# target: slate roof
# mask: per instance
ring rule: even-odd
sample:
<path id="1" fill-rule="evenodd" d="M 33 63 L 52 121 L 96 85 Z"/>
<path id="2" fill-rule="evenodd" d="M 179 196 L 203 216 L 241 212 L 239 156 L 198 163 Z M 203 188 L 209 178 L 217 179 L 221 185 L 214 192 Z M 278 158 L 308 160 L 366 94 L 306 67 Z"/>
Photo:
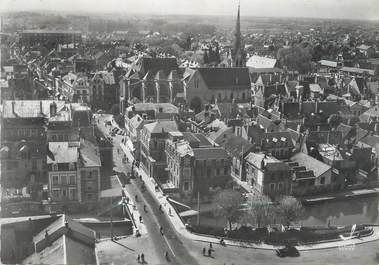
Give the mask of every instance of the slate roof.
<path id="1" fill-rule="evenodd" d="M 311 170 L 313 171 L 315 176 L 318 177 L 325 173 L 326 172 L 332 168 L 328 165 L 308 155 L 301 152 L 299 152 L 291 157 L 290 160 L 292 162 L 297 162 L 300 166 L 304 166 L 307 170 Z"/>
<path id="2" fill-rule="evenodd" d="M 219 145 L 224 147 L 225 150 L 231 155 L 235 157 L 237 157 L 241 155 L 243 150 L 244 153 L 246 153 L 255 146 L 248 141 L 241 137 L 233 135 L 230 135 L 229 137 L 222 139 L 219 141 Z"/>
<path id="3" fill-rule="evenodd" d="M 353 128 L 352 126 L 347 125 L 343 123 L 342 123 L 340 124 L 339 124 L 336 130 L 341 132 L 342 134 L 342 138 L 344 139 L 348 136 L 349 136 Z"/>
<path id="4" fill-rule="evenodd" d="M 255 68 L 273 68 L 276 66 L 277 62 L 277 60 L 272 58 L 263 57 L 255 55 L 251 56 L 246 63 L 247 68 L 248 67 Z"/>
<path id="5" fill-rule="evenodd" d="M 57 113 L 65 106 L 65 102 L 61 101 L 45 100 L 5 100 L 3 103 L 3 118 L 32 118 L 43 117 L 50 118 L 50 106 L 54 101 L 57 105 Z M 14 101 L 14 114 L 12 108 L 12 104 Z M 41 111 L 41 105 L 42 107 L 42 114 Z"/>
<path id="6" fill-rule="evenodd" d="M 178 131 L 178 127 L 175 121 L 159 121 L 159 120 L 157 121 L 152 123 L 146 124 L 143 126 L 151 133 L 158 133 L 167 132 Z"/>
<path id="7" fill-rule="evenodd" d="M 246 162 L 247 162 L 253 165 L 258 169 L 262 169 L 262 159 L 264 162 L 264 166 L 266 170 L 271 171 L 289 171 L 290 169 L 291 168 L 287 165 L 289 164 L 284 163 L 272 156 L 263 154 L 264 153 L 256 153 L 250 152 L 245 158 Z"/>
<path id="8" fill-rule="evenodd" d="M 223 159 L 227 160 L 229 158 L 227 153 L 226 150 L 220 147 L 207 147 L 203 148 L 193 148 L 193 153 L 196 160 L 204 160 L 219 159 Z"/>
<path id="9" fill-rule="evenodd" d="M 154 76 L 157 71 L 161 70 L 165 73 L 166 77 L 172 70 L 178 70 L 178 64 L 176 58 L 163 58 L 159 57 L 155 58 L 147 57 L 142 57 L 138 59 L 131 65 L 132 69 L 137 72 L 141 78 L 147 74 L 145 73 L 151 72 Z"/>
<path id="10" fill-rule="evenodd" d="M 247 68 L 244 67 L 240 68 L 197 68 L 198 73 L 199 72 L 209 89 L 213 89 L 231 87 L 237 87 L 250 88 L 251 86 L 249 73 Z"/>
<path id="11" fill-rule="evenodd" d="M 100 152 L 98 146 L 95 145 L 91 142 L 84 139 L 81 139 L 80 145 L 80 149 L 79 153 L 80 161 L 82 167 L 101 167 Z"/>
<path id="12" fill-rule="evenodd" d="M 79 154 L 78 153 L 78 149 L 81 143 L 77 142 L 50 142 L 49 141 L 48 146 L 49 151 L 47 157 L 47 164 L 60 163 L 74 163 L 78 161 Z"/>
<path id="13" fill-rule="evenodd" d="M 337 66 L 337 62 L 326 60 L 321 60 L 319 61 L 320 65 L 330 67 L 336 68 Z"/>

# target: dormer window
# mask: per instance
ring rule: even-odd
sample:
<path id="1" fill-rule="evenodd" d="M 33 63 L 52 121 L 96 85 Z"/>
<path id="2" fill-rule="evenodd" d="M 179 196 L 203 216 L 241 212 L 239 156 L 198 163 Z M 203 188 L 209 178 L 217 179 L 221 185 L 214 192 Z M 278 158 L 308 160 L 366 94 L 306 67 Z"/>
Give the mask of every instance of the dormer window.
<path id="1" fill-rule="evenodd" d="M 58 164 L 53 164 L 52 167 L 53 172 L 54 171 L 58 171 Z"/>
<path id="2" fill-rule="evenodd" d="M 70 171 L 75 170 L 75 166 L 74 163 L 69 163 L 69 169 Z"/>

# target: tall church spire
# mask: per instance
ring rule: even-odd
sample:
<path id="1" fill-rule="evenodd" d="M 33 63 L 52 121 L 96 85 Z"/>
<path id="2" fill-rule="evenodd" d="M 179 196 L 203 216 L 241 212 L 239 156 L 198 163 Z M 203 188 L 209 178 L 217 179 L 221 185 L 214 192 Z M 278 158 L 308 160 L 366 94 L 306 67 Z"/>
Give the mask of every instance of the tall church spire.
<path id="1" fill-rule="evenodd" d="M 236 67 L 245 67 L 246 60 L 245 55 L 244 48 L 242 44 L 240 28 L 240 4 L 239 2 L 238 7 L 237 18 L 235 31 L 235 35 L 233 48 L 233 52 L 232 57 L 233 55 L 233 66 Z"/>

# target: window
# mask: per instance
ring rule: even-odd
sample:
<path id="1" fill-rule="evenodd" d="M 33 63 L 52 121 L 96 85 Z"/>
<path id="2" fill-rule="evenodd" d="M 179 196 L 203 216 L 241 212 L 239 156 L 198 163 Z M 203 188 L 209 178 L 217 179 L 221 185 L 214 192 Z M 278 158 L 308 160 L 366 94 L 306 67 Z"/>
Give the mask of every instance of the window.
<path id="1" fill-rule="evenodd" d="M 57 136 L 56 135 L 52 135 L 52 141 L 55 142 L 57 141 Z"/>
<path id="2" fill-rule="evenodd" d="M 70 171 L 75 170 L 75 164 L 73 163 L 69 163 L 69 169 Z"/>
<path id="3" fill-rule="evenodd" d="M 53 199 L 59 199 L 59 191 L 61 190 L 57 189 L 53 189 L 55 190 L 52 190 L 52 195 Z"/>
<path id="4" fill-rule="evenodd" d="M 273 192 L 275 191 L 275 183 L 270 183 L 270 191 Z"/>
<path id="5" fill-rule="evenodd" d="M 92 200 L 93 197 L 92 194 L 87 194 L 87 200 Z"/>
<path id="6" fill-rule="evenodd" d="M 52 184 L 54 185 L 58 185 L 59 183 L 59 177 L 57 175 L 53 175 L 52 178 Z"/>
<path id="7" fill-rule="evenodd" d="M 37 160 L 32 160 L 32 170 L 37 170 Z"/>
<path id="8" fill-rule="evenodd" d="M 325 183 L 325 177 L 321 177 L 320 182 L 321 185 L 324 185 Z"/>
<path id="9" fill-rule="evenodd" d="M 283 190 L 284 186 L 283 182 L 280 182 L 278 185 L 278 190 L 281 191 Z"/>
<path id="10" fill-rule="evenodd" d="M 185 182 L 184 183 L 184 191 L 188 191 L 189 189 L 189 182 L 187 181 Z"/>
<path id="11" fill-rule="evenodd" d="M 67 184 L 67 180 L 66 175 L 61 175 L 61 184 L 66 185 Z"/>
<path id="12" fill-rule="evenodd" d="M 67 197 L 67 190 L 66 189 L 62 189 L 62 197 Z"/>
<path id="13" fill-rule="evenodd" d="M 57 164 L 53 164 L 52 167 L 52 171 L 58 171 L 58 165 Z"/>
<path id="14" fill-rule="evenodd" d="M 64 137 L 64 141 L 68 141 L 68 135 L 65 134 Z"/>
<path id="15" fill-rule="evenodd" d="M 96 180 L 98 176 L 98 171 L 97 170 L 93 170 L 92 173 L 92 175 Z"/>
<path id="16" fill-rule="evenodd" d="M 69 191 L 69 200 L 75 200 L 76 198 L 76 189 L 70 188 Z"/>
<path id="17" fill-rule="evenodd" d="M 219 176 L 220 174 L 220 169 L 218 167 L 216 170 L 216 175 Z"/>
<path id="18" fill-rule="evenodd" d="M 74 183 L 75 185 L 76 179 L 74 175 L 70 175 L 69 180 L 69 184 L 73 185 Z"/>
<path id="19" fill-rule="evenodd" d="M 95 184 L 93 181 L 89 181 L 87 182 L 86 183 L 86 188 L 88 191 L 92 191 L 95 190 L 94 185 L 95 187 L 94 183 Z"/>
<path id="20" fill-rule="evenodd" d="M 224 175 L 227 175 L 228 173 L 228 167 L 224 167 Z"/>
<path id="21" fill-rule="evenodd" d="M 63 135 L 59 134 L 58 137 L 58 141 L 63 141 Z"/>

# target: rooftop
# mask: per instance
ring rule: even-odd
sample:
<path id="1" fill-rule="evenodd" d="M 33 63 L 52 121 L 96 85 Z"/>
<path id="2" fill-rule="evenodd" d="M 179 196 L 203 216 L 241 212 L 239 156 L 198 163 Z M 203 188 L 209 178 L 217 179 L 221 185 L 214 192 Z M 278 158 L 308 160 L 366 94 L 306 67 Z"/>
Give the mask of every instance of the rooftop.
<path id="1" fill-rule="evenodd" d="M 47 157 L 47 164 L 60 163 L 74 163 L 78 161 L 78 155 L 79 157 L 78 150 L 80 143 L 78 142 L 50 142 L 49 141 L 48 146 L 49 151 Z"/>
<path id="2" fill-rule="evenodd" d="M 152 123 L 146 124 L 143 126 L 151 133 L 160 133 L 167 132 L 178 131 L 178 129 L 177 125 L 175 121 L 159 121 L 159 120 L 157 121 Z"/>
<path id="3" fill-rule="evenodd" d="M 247 68 L 248 67 L 257 68 L 274 68 L 277 62 L 277 60 L 272 58 L 263 57 L 255 55 L 251 56 L 246 63 Z"/>
<path id="4" fill-rule="evenodd" d="M 292 162 L 297 162 L 299 166 L 304 166 L 307 170 L 311 170 L 313 171 L 315 176 L 318 177 L 320 176 L 332 168 L 328 165 L 304 153 L 300 152 L 291 157 L 290 160 Z"/>
<path id="5" fill-rule="evenodd" d="M 3 103 L 3 118 L 30 118 L 45 117 L 49 118 L 51 116 L 50 111 L 50 104 L 56 103 L 57 107 L 57 112 L 61 110 L 65 106 L 65 102 L 61 101 L 45 100 L 5 100 Z"/>

